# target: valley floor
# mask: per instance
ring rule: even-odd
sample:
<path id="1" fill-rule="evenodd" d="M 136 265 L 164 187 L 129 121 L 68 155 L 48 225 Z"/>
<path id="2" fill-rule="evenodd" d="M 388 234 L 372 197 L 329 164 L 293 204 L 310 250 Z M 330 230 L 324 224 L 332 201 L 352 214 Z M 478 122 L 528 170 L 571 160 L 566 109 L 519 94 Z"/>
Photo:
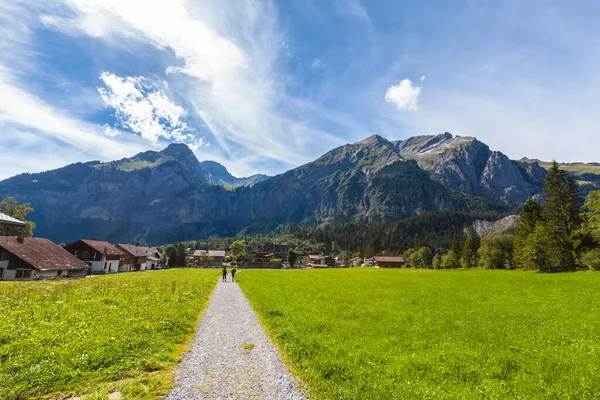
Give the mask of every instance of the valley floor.
<path id="1" fill-rule="evenodd" d="M 585 399 L 600 398 L 600 290 L 600 272 L 549 274 L 491 270 L 429 270 L 357 268 L 316 270 L 242 270 L 235 283 L 218 283 L 215 269 L 190 269 L 115 275 L 68 281 L 40 282 L 0 282 L 0 398 L 91 399 L 121 398 L 126 399 L 185 399 L 228 398 L 302 399 L 304 395 L 293 381 L 302 382 L 310 399 L 411 399 L 552 398 Z"/>
<path id="2" fill-rule="evenodd" d="M 512 398 L 541 399 L 554 398 L 585 399 L 600 398 L 600 307 L 600 273 L 590 272 L 555 274 L 542 274 L 519 271 L 482 270 L 431 270 L 358 268 L 339 270 L 246 271 L 240 275 L 239 285 L 292 369 L 309 387 L 309 396 L 313 399 L 457 399 Z"/>

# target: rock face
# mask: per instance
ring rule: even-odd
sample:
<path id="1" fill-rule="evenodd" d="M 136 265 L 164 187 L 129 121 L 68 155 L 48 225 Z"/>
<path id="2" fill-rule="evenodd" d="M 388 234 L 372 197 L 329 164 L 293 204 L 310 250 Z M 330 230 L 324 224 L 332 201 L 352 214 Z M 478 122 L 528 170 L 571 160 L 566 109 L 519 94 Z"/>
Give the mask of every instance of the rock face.
<path id="1" fill-rule="evenodd" d="M 536 163 L 517 163 L 473 138 L 455 137 L 447 133 L 438 136 L 419 136 L 394 143 L 376 134 L 360 142 L 335 148 L 313 162 L 273 177 L 259 175 L 247 178 L 235 178 L 220 164 L 213 162 L 199 162 L 187 145 L 173 144 L 160 152 L 148 151 L 129 158 L 107 163 L 94 162 L 73 164 L 57 170 L 34 174 L 23 174 L 0 182 L 0 198 L 13 195 L 19 202 L 31 202 L 36 211 L 31 217 L 37 224 L 36 235 L 62 242 L 91 237 L 119 242 L 137 241 L 155 244 L 218 235 L 234 235 L 240 232 L 266 232 L 289 224 L 310 225 L 344 222 L 386 222 L 405 218 L 424 211 L 453 209 L 463 211 L 514 211 L 528 196 L 539 192 L 546 172 Z"/>
<path id="2" fill-rule="evenodd" d="M 519 219 L 519 215 L 510 215 L 506 217 L 494 222 L 483 220 L 477 220 L 473 225 L 473 227 L 480 237 L 483 238 L 487 236 L 502 234 L 510 234 L 514 233 L 518 223 Z"/>
<path id="3" fill-rule="evenodd" d="M 247 177 L 239 178 L 235 177 L 222 165 L 213 161 L 204 161 L 200 163 L 200 167 L 205 171 L 207 180 L 211 184 L 234 188 L 245 186 L 252 186 L 269 178 L 269 176 L 261 174 L 258 174 Z"/>
<path id="4" fill-rule="evenodd" d="M 472 137 L 454 137 L 448 132 L 435 136 L 419 136 L 395 143 L 401 156 L 407 159 L 415 159 L 421 168 L 430 172 L 432 178 L 449 188 L 477 195 L 522 202 L 539 191 L 546 173 L 537 163 L 533 163 L 528 166 L 529 170 L 521 168 L 519 163 L 511 160 L 501 152 L 491 151 L 488 146 Z"/>

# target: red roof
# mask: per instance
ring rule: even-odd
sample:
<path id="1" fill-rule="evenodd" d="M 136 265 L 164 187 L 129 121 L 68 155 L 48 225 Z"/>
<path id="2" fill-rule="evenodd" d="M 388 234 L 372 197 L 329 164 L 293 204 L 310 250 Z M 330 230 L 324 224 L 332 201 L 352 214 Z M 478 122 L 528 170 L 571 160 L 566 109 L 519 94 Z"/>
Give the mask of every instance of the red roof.
<path id="1" fill-rule="evenodd" d="M 115 246 L 110 243 L 105 241 L 91 240 L 81 240 L 81 242 L 85 243 L 96 251 L 102 254 L 109 255 L 120 255 L 118 256 L 124 255 L 124 252 Z"/>
<path id="2" fill-rule="evenodd" d="M 37 238 L 26 238 L 21 242 L 15 237 L 0 236 L 0 247 L 1 247 L 15 256 L 39 270 L 82 270 L 89 267 L 88 265 L 74 256 L 66 250 L 47 239 Z"/>

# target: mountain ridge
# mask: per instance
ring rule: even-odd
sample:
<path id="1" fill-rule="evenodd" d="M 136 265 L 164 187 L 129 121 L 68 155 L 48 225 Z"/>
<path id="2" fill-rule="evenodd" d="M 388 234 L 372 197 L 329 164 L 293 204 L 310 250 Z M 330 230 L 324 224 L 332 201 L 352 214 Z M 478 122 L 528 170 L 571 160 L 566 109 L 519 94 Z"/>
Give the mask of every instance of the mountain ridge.
<path id="1" fill-rule="evenodd" d="M 454 136 L 446 132 L 440 135 L 420 136 L 398 141 L 390 141 L 378 135 L 373 135 L 358 142 L 337 147 L 311 162 L 272 177 L 257 175 L 246 178 L 235 178 L 220 163 L 200 161 L 186 145 L 172 144 L 159 152 L 149 151 L 116 161 L 79 163 L 43 173 L 23 174 L 0 182 L 0 197 L 15 196 L 19 202 L 30 202 L 36 210 L 31 217 L 38 226 L 36 234 L 61 242 L 89 236 L 116 241 L 158 243 L 220 235 L 234 235 L 240 232 L 268 232 L 276 227 L 295 226 L 315 226 L 333 223 L 355 222 L 364 223 L 397 221 L 426 211 L 453 210 L 468 212 L 512 212 L 530 196 L 540 192 L 545 170 L 536 163 L 513 161 L 474 138 Z"/>

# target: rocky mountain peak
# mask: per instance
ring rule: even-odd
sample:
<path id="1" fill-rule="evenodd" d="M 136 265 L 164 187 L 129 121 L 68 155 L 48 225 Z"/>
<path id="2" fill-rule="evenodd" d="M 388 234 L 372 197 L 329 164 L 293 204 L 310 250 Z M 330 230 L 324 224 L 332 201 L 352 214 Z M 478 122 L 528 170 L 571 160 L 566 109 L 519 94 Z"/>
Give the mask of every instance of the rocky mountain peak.
<path id="1" fill-rule="evenodd" d="M 171 143 L 164 149 L 160 153 L 160 154 L 178 159 L 188 159 L 188 160 L 192 158 L 197 161 L 197 160 L 192 150 L 186 144 L 180 143 Z"/>
<path id="2" fill-rule="evenodd" d="M 375 144 L 390 144 L 391 142 L 379 135 L 375 134 L 374 134 L 354 144 L 356 145 L 369 146 Z"/>

